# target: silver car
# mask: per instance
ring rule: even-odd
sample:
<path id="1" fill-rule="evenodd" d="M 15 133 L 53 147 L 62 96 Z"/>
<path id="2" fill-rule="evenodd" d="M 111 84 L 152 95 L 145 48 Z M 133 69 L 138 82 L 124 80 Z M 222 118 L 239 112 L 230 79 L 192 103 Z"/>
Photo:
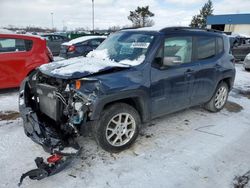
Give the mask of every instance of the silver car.
<path id="1" fill-rule="evenodd" d="M 245 58 L 243 64 L 244 68 L 246 69 L 244 70 L 250 71 L 250 52 Z"/>

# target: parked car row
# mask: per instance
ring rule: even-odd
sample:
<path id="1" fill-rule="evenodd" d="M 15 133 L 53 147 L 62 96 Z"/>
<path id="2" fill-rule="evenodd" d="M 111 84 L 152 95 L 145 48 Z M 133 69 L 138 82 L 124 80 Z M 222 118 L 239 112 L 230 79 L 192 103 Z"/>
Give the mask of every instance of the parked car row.
<path id="1" fill-rule="evenodd" d="M 51 51 L 54 56 L 58 56 L 59 55 L 64 58 L 68 58 L 81 56 L 85 56 L 91 51 L 98 47 L 106 37 L 107 36 L 98 36 L 100 35 L 92 36 L 85 36 L 74 39 L 69 41 L 67 37 L 55 34 L 43 34 L 42 37 L 46 39 L 47 43 L 47 45 Z"/>
<path id="2" fill-rule="evenodd" d="M 81 56 L 85 56 L 91 51 L 101 44 L 101 42 L 107 37 L 103 36 L 94 36 L 82 37 L 70 41 L 66 37 L 58 35 L 50 34 L 42 35 L 41 37 L 32 35 L 10 34 L 0 34 L 0 89 L 19 87 L 24 78 L 34 71 L 38 67 L 42 65 L 53 61 L 53 55 L 59 55 L 59 53 L 61 57 L 67 58 Z M 69 41 L 66 44 L 65 41 Z"/>
<path id="3" fill-rule="evenodd" d="M 60 51 L 61 44 L 65 42 L 69 41 L 69 39 L 67 37 L 59 35 L 53 34 L 44 34 L 40 36 L 44 38 L 45 38 L 47 42 L 47 45 L 51 51 L 54 56 L 55 56 L 59 55 Z"/>

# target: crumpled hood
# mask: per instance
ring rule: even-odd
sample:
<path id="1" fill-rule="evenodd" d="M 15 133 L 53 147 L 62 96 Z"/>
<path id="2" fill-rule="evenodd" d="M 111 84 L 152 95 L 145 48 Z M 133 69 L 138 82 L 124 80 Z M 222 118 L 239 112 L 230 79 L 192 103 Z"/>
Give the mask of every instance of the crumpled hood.
<path id="1" fill-rule="evenodd" d="M 40 66 L 39 69 L 42 73 L 52 77 L 60 78 L 65 79 L 75 79 L 87 76 L 96 73 L 111 69 L 117 67 L 124 67 L 122 68 L 130 67 L 130 65 L 123 64 L 115 62 L 109 59 L 103 59 L 92 57 L 76 57 L 78 58 L 73 58 L 56 62 L 54 62 Z"/>

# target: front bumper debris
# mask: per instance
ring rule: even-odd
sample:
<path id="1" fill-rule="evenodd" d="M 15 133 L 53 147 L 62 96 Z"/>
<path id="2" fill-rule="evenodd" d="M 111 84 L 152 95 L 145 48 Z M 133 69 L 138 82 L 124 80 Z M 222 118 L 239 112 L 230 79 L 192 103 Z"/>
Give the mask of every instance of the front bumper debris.
<path id="1" fill-rule="evenodd" d="M 53 175 L 61 171 L 68 165 L 81 153 L 81 149 L 77 141 L 76 142 L 77 137 L 71 136 L 64 134 L 49 123 L 45 123 L 42 118 L 39 119 L 38 115 L 30 106 L 28 102 L 27 103 L 28 94 L 27 90 L 29 89 L 27 82 L 24 82 L 20 88 L 19 101 L 19 109 L 21 116 L 23 120 L 24 131 L 26 135 L 30 138 L 36 143 L 42 146 L 45 151 L 51 154 L 51 156 L 47 158 L 47 162 L 41 157 L 37 157 L 35 160 L 36 168 L 22 174 L 20 181 L 18 185 L 20 186 L 25 178 L 28 177 L 33 180 L 40 180 Z M 71 151 L 65 151 L 69 149 Z"/>
<path id="2" fill-rule="evenodd" d="M 29 171 L 21 175 L 20 181 L 18 185 L 20 186 L 25 178 L 28 177 L 33 180 L 40 180 L 53 175 L 61 171 L 77 157 L 81 153 L 81 149 L 78 143 L 75 139 L 69 140 L 66 144 L 57 132 L 48 127 L 46 127 L 41 123 L 38 120 L 36 113 L 32 112 L 30 108 L 25 108 L 22 112 L 25 133 L 29 137 L 35 142 L 39 144 L 43 147 L 45 151 L 50 153 L 53 155 L 47 158 L 47 164 L 42 157 L 36 157 L 35 161 L 37 168 Z M 67 149 L 72 149 L 70 150 L 74 152 L 63 152 Z"/>
<path id="3" fill-rule="evenodd" d="M 56 134 L 58 133 L 52 129 L 52 128 L 44 126 L 43 124 L 39 122 L 36 114 L 29 108 L 25 108 L 27 109 L 22 110 L 21 116 L 23 117 L 23 121 L 24 129 L 25 134 L 30 138 L 36 143 L 41 145 L 47 153 L 52 153 L 54 148 L 59 147 L 57 148 L 63 147 L 63 142 L 60 136 L 61 135 Z"/>
<path id="4" fill-rule="evenodd" d="M 33 180 L 40 180 L 53 175 L 63 170 L 67 165 L 71 163 L 73 159 L 77 157 L 81 152 L 81 148 L 74 153 L 67 153 L 57 152 L 55 151 L 53 155 L 48 158 L 47 157 L 47 162 L 48 163 L 44 162 L 43 158 L 39 157 L 36 158 L 35 161 L 37 168 L 35 169 L 33 169 L 23 174 L 22 175 L 18 184 L 18 186 L 21 186 L 22 183 L 25 178 L 28 177 Z"/>

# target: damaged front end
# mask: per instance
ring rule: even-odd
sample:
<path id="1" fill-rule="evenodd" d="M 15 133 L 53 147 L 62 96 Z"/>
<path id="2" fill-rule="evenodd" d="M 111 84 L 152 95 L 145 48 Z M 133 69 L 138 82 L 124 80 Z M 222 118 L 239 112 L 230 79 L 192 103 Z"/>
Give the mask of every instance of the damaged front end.
<path id="1" fill-rule="evenodd" d="M 87 96 L 75 88 L 79 86 L 79 80 L 66 80 L 50 77 L 47 76 L 38 71 L 24 80 L 20 89 L 19 100 L 19 108 L 21 116 L 23 120 L 25 134 L 35 142 L 41 145 L 47 153 L 48 152 L 53 155 L 47 159 L 48 163 L 45 163 L 42 158 L 37 158 L 35 161 L 38 168 L 25 173 L 20 180 L 20 184 L 27 175 L 31 178 L 39 180 L 58 172 L 76 156 L 80 153 L 81 148 L 76 140 L 81 134 L 82 127 L 89 122 L 89 117 L 91 113 L 91 107 L 94 102 L 96 96 L 95 91 L 91 91 Z M 72 152 L 66 152 L 64 151 L 70 148 Z M 49 160 L 52 159 L 56 158 L 58 160 Z"/>

